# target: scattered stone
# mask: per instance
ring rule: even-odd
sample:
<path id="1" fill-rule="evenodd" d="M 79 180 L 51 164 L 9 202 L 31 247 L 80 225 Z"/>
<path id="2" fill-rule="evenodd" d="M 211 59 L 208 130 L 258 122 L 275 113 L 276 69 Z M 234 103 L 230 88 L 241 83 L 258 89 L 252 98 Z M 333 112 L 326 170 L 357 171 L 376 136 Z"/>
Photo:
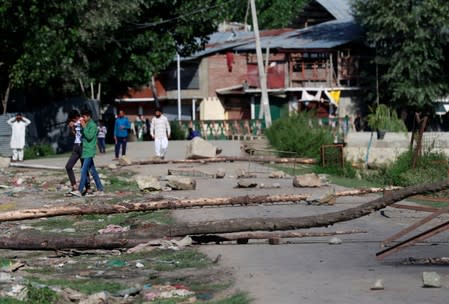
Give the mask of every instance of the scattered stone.
<path id="1" fill-rule="evenodd" d="M 423 287 L 428 288 L 439 288 L 441 287 L 441 283 L 439 274 L 435 272 L 423 272 Z"/>
<path id="2" fill-rule="evenodd" d="M 172 176 L 168 176 L 168 180 L 167 185 L 169 187 L 173 190 L 195 190 L 196 188 L 196 180 L 193 179 L 188 177 Z"/>
<path id="3" fill-rule="evenodd" d="M 91 295 L 86 299 L 80 301 L 79 304 L 95 304 L 108 303 L 108 299 L 109 297 L 107 293 L 103 291 L 103 292 L 96 293 Z"/>
<path id="4" fill-rule="evenodd" d="M 117 169 L 117 165 L 114 163 L 110 163 L 108 166 L 109 169 L 113 170 Z"/>
<path id="5" fill-rule="evenodd" d="M 186 149 L 186 159 L 196 159 L 211 158 L 216 157 L 217 153 L 217 148 L 213 145 L 205 140 L 199 137 L 195 137 L 195 138 L 188 142 Z"/>
<path id="6" fill-rule="evenodd" d="M 216 178 L 219 179 L 224 178 L 226 174 L 225 170 L 223 168 L 219 168 L 218 170 L 217 168 L 217 171 L 215 175 Z"/>
<path id="7" fill-rule="evenodd" d="M 329 244 L 332 245 L 338 245 L 342 244 L 342 240 L 340 238 L 336 237 L 333 237 L 329 240 Z"/>
<path id="8" fill-rule="evenodd" d="M 241 168 L 237 168 L 236 171 L 236 176 L 237 178 L 241 178 L 246 176 L 246 172 L 245 170 Z"/>
<path id="9" fill-rule="evenodd" d="M 281 171 L 274 171 L 270 173 L 269 178 L 273 178 L 280 179 L 285 178 L 286 175 L 285 172 Z"/>
<path id="10" fill-rule="evenodd" d="M 262 184 L 259 184 L 259 188 L 264 189 L 276 189 L 281 188 L 281 185 L 279 183 L 275 183 L 271 185 L 265 185 L 264 183 L 260 183 Z"/>
<path id="11" fill-rule="evenodd" d="M 143 191 L 159 191 L 162 189 L 160 184 L 157 178 L 152 176 L 137 175 L 135 178 L 136 181 L 140 190 Z"/>
<path id="12" fill-rule="evenodd" d="M 293 186 L 296 187 L 321 187 L 322 183 L 320 178 L 317 174 L 313 173 L 309 173 L 311 174 L 299 175 L 301 176 L 295 176 L 293 179 Z"/>
<path id="13" fill-rule="evenodd" d="M 13 276 L 8 273 L 2 272 L 0 272 L 0 283 L 10 283 L 14 280 Z"/>
<path id="14" fill-rule="evenodd" d="M 143 264 L 139 262 L 136 263 L 136 268 L 144 268 L 144 264 Z"/>
<path id="15" fill-rule="evenodd" d="M 382 279 L 378 279 L 370 289 L 373 290 L 384 290 L 384 284 Z"/>
<path id="16" fill-rule="evenodd" d="M 253 181 L 247 180 L 239 180 L 237 184 L 237 187 L 240 188 L 252 188 L 257 187 L 258 183 Z"/>
<path id="17" fill-rule="evenodd" d="M 329 175 L 325 174 L 318 174 L 319 177 L 321 181 L 322 185 L 329 185 L 330 183 Z"/>
<path id="18" fill-rule="evenodd" d="M 121 166 L 125 166 L 132 165 L 132 161 L 126 156 L 122 156 L 119 160 L 119 165 Z"/>
<path id="19" fill-rule="evenodd" d="M 9 167 L 11 161 L 10 158 L 2 157 L 0 157 L 0 168 L 5 168 Z"/>

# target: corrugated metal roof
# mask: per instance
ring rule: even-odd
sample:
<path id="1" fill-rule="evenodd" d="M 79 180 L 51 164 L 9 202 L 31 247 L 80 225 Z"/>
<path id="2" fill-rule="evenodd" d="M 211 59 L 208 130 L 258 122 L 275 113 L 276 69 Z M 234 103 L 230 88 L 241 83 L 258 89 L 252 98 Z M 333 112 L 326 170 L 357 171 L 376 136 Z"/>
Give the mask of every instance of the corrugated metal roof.
<path id="1" fill-rule="evenodd" d="M 271 49 L 320 49 L 333 48 L 359 39 L 361 34 L 361 28 L 352 20 L 343 21 L 335 20 L 306 28 L 285 33 L 278 36 L 267 37 L 261 38 L 261 47 L 265 49 L 268 47 Z M 255 49 L 255 43 L 247 43 L 247 44 L 234 48 L 238 51 L 249 51 Z"/>
<path id="2" fill-rule="evenodd" d="M 314 0 L 317 2 L 322 6 L 331 14 L 338 20 L 343 20 L 352 19 L 353 17 L 352 12 L 352 8 L 350 2 L 350 0 Z"/>

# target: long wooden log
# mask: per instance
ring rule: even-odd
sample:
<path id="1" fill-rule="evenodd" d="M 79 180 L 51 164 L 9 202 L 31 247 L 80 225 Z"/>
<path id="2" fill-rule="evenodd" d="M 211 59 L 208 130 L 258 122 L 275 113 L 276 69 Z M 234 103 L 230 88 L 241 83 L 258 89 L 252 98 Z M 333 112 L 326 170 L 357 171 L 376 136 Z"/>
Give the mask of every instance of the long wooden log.
<path id="1" fill-rule="evenodd" d="M 238 218 L 234 219 L 206 221 L 194 223 L 182 223 L 174 225 L 155 225 L 118 234 L 110 234 L 92 235 L 87 237 L 77 236 L 45 235 L 41 233 L 28 231 L 5 237 L 0 238 L 0 248 L 28 250 L 48 250 L 73 248 L 78 249 L 101 249 L 128 248 L 151 239 L 159 239 L 165 237 L 172 237 L 189 235 L 229 233 L 247 231 L 264 231 L 293 230 L 307 228 L 329 226 L 339 222 L 349 221 L 369 214 L 410 196 L 422 193 L 441 191 L 449 188 L 449 179 L 441 182 L 408 187 L 387 193 L 382 197 L 361 205 L 345 210 L 309 216 L 280 218 Z"/>
<path id="2" fill-rule="evenodd" d="M 76 204 L 39 208 L 16 210 L 4 212 L 0 212 L 0 222 L 12 221 L 69 215 L 103 214 L 126 213 L 140 211 L 152 211 L 164 209 L 176 209 L 213 206 L 240 205 L 256 205 L 264 203 L 269 203 L 273 204 L 277 203 L 298 202 L 307 199 L 309 195 L 297 194 L 291 194 L 287 195 L 271 195 L 245 196 L 213 198 L 184 199 L 178 200 L 165 200 L 146 202 L 125 203 L 113 204 L 93 204 L 89 205 L 85 204 Z"/>
<path id="3" fill-rule="evenodd" d="M 366 233 L 366 230 L 356 229 L 351 230 L 328 231 L 306 231 L 308 232 L 300 231 L 259 231 L 249 232 L 229 233 L 210 235 L 195 235 L 191 237 L 195 242 L 200 243 L 219 242 L 230 241 L 255 239 L 259 240 L 263 239 L 278 238 L 295 238 L 318 237 L 324 237 L 329 236 L 351 234 L 362 233 Z"/>
<path id="4" fill-rule="evenodd" d="M 210 158 L 198 159 L 191 159 L 169 160 L 146 160 L 133 162 L 132 165 L 162 164 L 175 163 L 173 164 L 206 163 L 229 162 L 246 161 L 267 163 L 265 162 L 276 163 L 286 163 L 309 164 L 315 164 L 318 162 L 314 159 L 308 158 L 284 158 L 269 156 L 223 156 L 221 157 Z"/>
<path id="5" fill-rule="evenodd" d="M 374 193 L 379 193 L 389 191 L 393 191 L 401 189 L 403 187 L 388 187 L 384 188 L 366 188 L 349 190 L 338 192 L 337 191 L 334 195 L 339 197 L 344 196 L 354 196 L 367 194 Z"/>

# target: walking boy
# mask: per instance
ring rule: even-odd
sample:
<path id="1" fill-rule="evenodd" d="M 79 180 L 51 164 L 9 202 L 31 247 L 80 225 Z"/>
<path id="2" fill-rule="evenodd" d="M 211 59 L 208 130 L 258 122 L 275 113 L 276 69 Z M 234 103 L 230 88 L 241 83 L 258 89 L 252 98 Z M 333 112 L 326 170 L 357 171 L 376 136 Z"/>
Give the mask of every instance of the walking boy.
<path id="1" fill-rule="evenodd" d="M 77 190 L 71 192 L 72 195 L 76 196 L 81 197 L 86 184 L 88 173 L 89 171 L 93 178 L 97 189 L 97 195 L 101 196 L 104 195 L 104 189 L 95 166 L 94 162 L 94 158 L 96 153 L 97 145 L 97 127 L 95 123 L 91 118 L 92 115 L 90 110 L 85 110 L 81 113 L 82 115 L 80 122 L 82 129 L 82 155 L 83 163 L 81 171 L 81 177 L 79 186 Z"/>
<path id="2" fill-rule="evenodd" d="M 167 118 L 162 114 L 162 110 L 159 108 L 155 108 L 155 115 L 152 119 L 151 126 L 151 135 L 155 142 L 155 155 L 161 159 L 164 159 L 167 151 L 168 145 L 168 138 L 170 138 L 171 130 L 169 122 Z"/>

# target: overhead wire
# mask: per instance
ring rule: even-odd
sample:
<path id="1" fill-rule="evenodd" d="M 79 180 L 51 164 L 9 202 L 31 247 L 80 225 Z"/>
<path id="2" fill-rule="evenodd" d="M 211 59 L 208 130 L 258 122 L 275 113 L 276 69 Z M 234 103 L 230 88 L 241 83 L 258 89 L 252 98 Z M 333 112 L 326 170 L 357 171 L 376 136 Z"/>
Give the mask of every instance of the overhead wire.
<path id="1" fill-rule="evenodd" d="M 177 20 L 180 19 L 188 17 L 219 7 L 224 7 L 225 5 L 229 5 L 229 1 L 226 3 L 217 4 L 201 8 L 194 11 L 189 12 L 172 18 L 156 21 L 148 23 L 143 23 L 137 24 L 139 23 L 134 23 L 134 25 L 136 25 L 138 29 L 143 29 L 156 26 L 163 24 L 172 22 Z M 230 0 L 233 1 L 239 1 L 237 0 Z"/>

